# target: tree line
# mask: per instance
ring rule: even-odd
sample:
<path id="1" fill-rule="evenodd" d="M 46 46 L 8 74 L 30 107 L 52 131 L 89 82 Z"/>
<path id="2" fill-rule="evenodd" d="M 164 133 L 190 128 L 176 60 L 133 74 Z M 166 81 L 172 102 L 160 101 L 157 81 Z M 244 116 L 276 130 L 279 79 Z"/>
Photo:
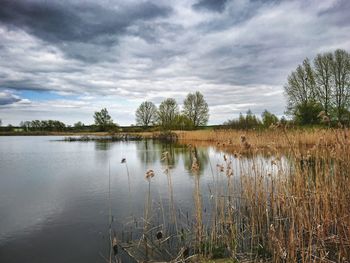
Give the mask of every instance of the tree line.
<path id="1" fill-rule="evenodd" d="M 312 62 L 307 58 L 291 72 L 284 87 L 284 93 L 287 99 L 287 114 L 293 118 L 291 122 L 301 125 L 311 125 L 324 123 L 330 125 L 340 123 L 350 125 L 350 55 L 346 50 L 339 49 L 335 51 L 318 54 Z M 176 129 L 188 130 L 207 125 L 209 117 L 209 107 L 202 94 L 197 91 L 187 95 L 183 102 L 183 107 L 181 111 L 175 99 L 168 98 L 161 102 L 158 108 L 153 102 L 145 101 L 140 104 L 135 113 L 136 125 L 146 128 L 153 126 L 157 129 L 167 130 Z M 94 125 L 85 125 L 81 122 L 75 123 L 73 127 L 56 120 L 37 120 L 21 122 L 20 127 L 25 131 L 116 131 L 118 126 L 112 119 L 106 108 L 94 113 Z M 283 116 L 280 120 L 275 115 L 265 110 L 259 119 L 249 109 L 245 116 L 241 113 L 238 118 L 226 121 L 222 126 L 239 129 L 249 129 L 261 127 L 268 127 L 279 122 L 288 122 Z M 1 129 L 10 129 L 14 126 L 10 125 Z M 0 119 L 0 127 L 2 122 Z"/>
<path id="2" fill-rule="evenodd" d="M 349 53 L 342 49 L 338 49 L 333 53 L 330 52 L 318 54 L 314 59 L 312 64 L 307 57 L 288 77 L 287 83 L 284 87 L 285 94 L 287 99 L 287 113 L 291 115 L 296 123 L 301 124 L 316 124 L 321 122 L 330 123 L 336 123 L 349 124 L 350 116 L 349 108 L 350 104 L 350 57 Z"/>
<path id="3" fill-rule="evenodd" d="M 140 126 L 144 129 L 153 126 L 157 129 L 167 130 L 176 129 L 193 129 L 207 124 L 209 117 L 209 107 L 202 94 L 198 92 L 188 94 L 183 103 L 184 103 L 182 111 L 174 98 L 168 98 L 161 102 L 158 108 L 151 101 L 146 101 L 140 104 L 135 113 L 136 121 L 136 125 Z M 71 126 L 57 120 L 44 120 L 22 121 L 20 124 L 20 128 L 24 131 L 39 132 L 64 131 L 104 131 L 113 132 L 118 131 L 118 124 L 115 123 L 105 107 L 99 111 L 94 112 L 94 125 L 86 125 L 80 121 Z M 1 130 L 11 131 L 14 128 L 11 126 Z M 132 130 L 136 130 L 135 126 Z"/>
<path id="4" fill-rule="evenodd" d="M 228 128 L 235 129 L 249 129 L 268 128 L 279 123 L 284 123 L 287 121 L 286 120 L 283 116 L 280 120 L 277 116 L 270 112 L 266 110 L 261 114 L 261 119 L 257 116 L 253 114 L 251 110 L 248 110 L 244 116 L 241 112 L 238 118 L 229 120 L 225 122 L 224 122 L 223 126 Z"/>
<path id="5" fill-rule="evenodd" d="M 184 99 L 182 112 L 179 107 L 175 99 L 171 98 L 168 98 L 161 102 L 158 109 L 153 102 L 147 101 L 142 102 L 136 111 L 136 124 L 145 128 L 152 126 L 159 126 L 162 130 L 181 129 L 194 129 L 207 124 L 209 117 L 209 107 L 203 96 L 200 92 L 196 91 L 195 93 L 189 93 L 185 99 Z"/>
<path id="6" fill-rule="evenodd" d="M 287 108 L 286 113 L 293 118 L 287 121 L 283 116 L 280 120 L 274 115 L 266 110 L 261 114 L 261 119 L 253 114 L 249 109 L 245 115 L 240 113 L 238 118 L 226 121 L 223 126 L 236 129 L 252 129 L 265 127 L 269 127 L 273 124 L 280 123 L 289 123 L 293 125 L 336 125 L 340 124 L 350 126 L 350 120 L 350 55 L 346 50 L 339 49 L 335 51 L 317 54 L 312 63 L 307 57 L 288 77 L 287 82 L 284 87 L 284 91 L 287 101 Z"/>
<path id="7" fill-rule="evenodd" d="M 42 120 L 22 121 L 19 126 L 24 131 L 36 131 L 34 132 L 41 131 L 50 132 L 55 131 L 53 132 L 72 131 L 111 131 L 117 129 L 118 125 L 114 123 L 106 108 L 104 108 L 99 111 L 95 112 L 93 116 L 94 118 L 94 125 L 86 125 L 80 121 L 79 121 L 72 126 L 66 124 L 60 121 L 56 120 Z M 10 128 L 13 129 L 12 125 Z"/>
<path id="8" fill-rule="evenodd" d="M 57 120 L 34 120 L 32 121 L 23 121 L 20 123 L 20 127 L 24 129 L 26 131 L 63 131 L 66 129 L 66 125 L 62 122 Z"/>

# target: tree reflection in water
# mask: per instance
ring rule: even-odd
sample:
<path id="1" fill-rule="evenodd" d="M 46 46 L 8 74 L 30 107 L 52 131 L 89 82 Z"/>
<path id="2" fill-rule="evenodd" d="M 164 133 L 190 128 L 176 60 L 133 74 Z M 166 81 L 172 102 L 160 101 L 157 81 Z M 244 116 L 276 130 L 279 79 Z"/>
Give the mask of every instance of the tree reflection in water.
<path id="1" fill-rule="evenodd" d="M 169 169 L 175 168 L 179 163 L 181 159 L 183 160 L 184 168 L 192 174 L 192 169 L 193 157 L 194 155 L 199 164 L 199 174 L 202 174 L 204 172 L 209 161 L 208 148 L 206 147 L 196 147 L 192 145 L 187 145 L 171 142 L 159 142 L 150 140 L 139 141 L 136 145 L 137 149 L 137 154 L 138 158 L 142 163 L 147 164 L 152 164 L 159 160 L 162 164 L 167 165 Z M 167 152 L 168 156 L 166 160 L 162 158 L 163 153 Z"/>

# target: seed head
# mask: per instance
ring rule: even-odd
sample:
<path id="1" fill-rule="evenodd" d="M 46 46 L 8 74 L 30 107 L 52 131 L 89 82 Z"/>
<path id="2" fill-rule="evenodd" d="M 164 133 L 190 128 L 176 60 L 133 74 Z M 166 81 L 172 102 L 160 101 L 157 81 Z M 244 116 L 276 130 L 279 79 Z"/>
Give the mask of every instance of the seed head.
<path id="1" fill-rule="evenodd" d="M 154 171 L 151 169 L 147 171 L 145 177 L 146 179 L 150 181 L 152 177 L 153 178 L 155 176 Z"/>

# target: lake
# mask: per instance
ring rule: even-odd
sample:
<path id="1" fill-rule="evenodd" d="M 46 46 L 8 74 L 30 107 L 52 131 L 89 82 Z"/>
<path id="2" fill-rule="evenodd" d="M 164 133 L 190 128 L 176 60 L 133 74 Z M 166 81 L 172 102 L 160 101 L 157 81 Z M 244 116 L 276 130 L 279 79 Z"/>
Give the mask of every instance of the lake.
<path id="1" fill-rule="evenodd" d="M 149 141 L 125 142 L 67 142 L 59 141 L 62 137 L 45 136 L 29 137 L 9 137 L 0 137 L 0 262 L 105 262 L 109 252 L 109 204 L 111 199 L 111 212 L 113 219 L 113 228 L 120 237 L 132 218 L 141 218 L 144 214 L 149 185 L 144 174 L 151 168 L 155 174 L 151 184 L 152 199 L 164 200 L 164 207 L 168 206 L 169 195 L 168 178 L 164 171 L 167 167 L 171 176 L 174 202 L 183 212 L 193 216 L 193 196 L 195 177 L 191 170 L 192 164 L 191 153 L 186 145 L 164 143 Z M 218 163 L 223 161 L 223 154 L 210 147 L 198 147 L 195 152 L 201 167 L 197 172 L 200 176 L 200 186 L 203 192 L 203 199 L 210 199 L 210 185 Z M 123 262 L 133 262 L 130 258 L 122 255 Z M 161 159 L 164 152 L 169 152 L 168 160 Z M 109 199 L 109 175 L 111 198 Z M 126 163 L 120 162 L 125 157 Z"/>
<path id="2" fill-rule="evenodd" d="M 295 148 L 287 150 L 270 147 L 259 149 L 255 146 L 227 147 L 219 143 L 212 146 L 204 142 L 192 144 L 167 143 L 153 140 L 118 142 L 88 141 L 63 142 L 63 137 L 0 137 L 0 262 L 109 262 L 109 258 L 115 258 L 124 263 L 149 260 L 167 261 L 199 254 L 212 258 L 225 258 L 233 256 L 242 261 L 258 257 L 277 262 L 284 261 L 297 262 L 304 256 L 304 262 L 312 262 L 314 254 L 308 254 L 315 244 L 325 244 L 312 251 L 319 257 L 325 255 L 333 262 L 349 258 L 349 239 L 346 231 L 349 227 L 349 190 L 349 165 L 348 136 L 338 137 L 339 143 L 333 146 L 305 148 L 300 144 Z M 118 251 L 110 248 L 113 243 L 118 243 Z M 345 242 L 339 247 L 339 239 Z"/>

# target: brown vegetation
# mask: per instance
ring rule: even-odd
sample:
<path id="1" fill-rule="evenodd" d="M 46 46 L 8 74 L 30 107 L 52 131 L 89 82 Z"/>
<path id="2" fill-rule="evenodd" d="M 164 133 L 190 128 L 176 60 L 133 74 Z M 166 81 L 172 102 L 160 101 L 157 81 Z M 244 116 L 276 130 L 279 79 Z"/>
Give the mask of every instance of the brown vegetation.
<path id="1" fill-rule="evenodd" d="M 186 143 L 193 142 L 204 142 L 208 144 L 229 148 L 236 147 L 242 148 L 242 144 L 241 142 L 242 136 L 249 138 L 249 142 L 256 148 L 261 149 L 270 147 L 271 148 L 293 148 L 319 146 L 334 146 L 338 141 L 339 134 L 348 132 L 347 130 L 341 129 L 285 129 L 281 127 L 276 127 L 260 131 L 248 130 L 213 130 L 181 131 L 174 132 L 178 135 L 179 140 Z"/>
<path id="2" fill-rule="evenodd" d="M 198 255 L 213 258 L 222 256 L 231 258 L 235 263 L 243 260 L 277 262 L 349 262 L 350 258 L 350 153 L 349 132 L 345 130 L 288 130 L 278 128 L 261 132 L 253 131 L 208 131 L 176 132 L 182 142 L 191 142 L 189 149 L 193 154 L 192 169 L 195 176 L 194 199 L 194 222 L 190 231 L 193 236 L 191 244 Z M 232 154 L 224 154 L 212 173 L 213 183 L 209 186 L 210 196 L 210 211 L 203 212 L 202 201 L 203 197 L 199 187 L 199 177 L 196 173 L 200 166 L 200 162 L 195 155 L 194 142 L 214 145 Z"/>
<path id="3" fill-rule="evenodd" d="M 210 244 L 208 252 L 213 255 L 215 248 L 222 246 L 228 250 L 233 258 L 242 253 L 247 254 L 256 259 L 267 258 L 273 262 L 348 262 L 350 258 L 350 195 L 349 184 L 350 160 L 349 135 L 347 130 L 330 130 L 294 131 L 275 130 L 263 132 L 247 132 L 242 136 L 236 131 L 220 131 L 210 132 L 200 131 L 182 134 L 182 138 L 202 140 L 232 146 L 239 146 L 236 153 L 231 157 L 223 156 L 222 163 L 218 164 L 217 176 L 213 176 L 215 182 L 212 191 L 213 200 L 211 225 L 207 229 L 203 228 L 201 240 L 206 244 Z M 268 158 L 261 158 L 260 148 L 268 149 Z M 238 160 L 238 165 L 233 165 L 235 159 Z M 231 175 L 238 175 L 234 181 Z M 287 148 L 282 152 L 279 147 Z M 306 150 L 304 146 L 313 146 Z"/>

